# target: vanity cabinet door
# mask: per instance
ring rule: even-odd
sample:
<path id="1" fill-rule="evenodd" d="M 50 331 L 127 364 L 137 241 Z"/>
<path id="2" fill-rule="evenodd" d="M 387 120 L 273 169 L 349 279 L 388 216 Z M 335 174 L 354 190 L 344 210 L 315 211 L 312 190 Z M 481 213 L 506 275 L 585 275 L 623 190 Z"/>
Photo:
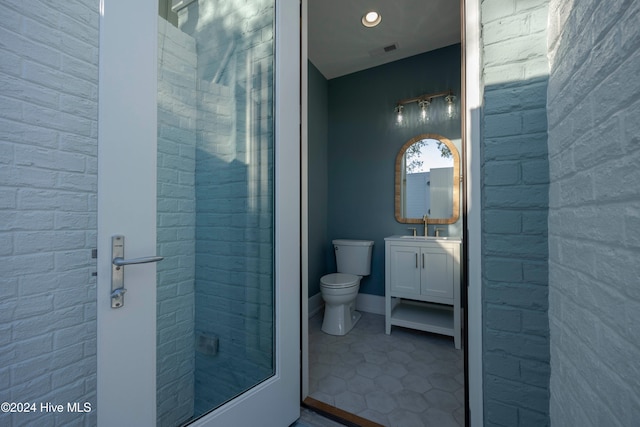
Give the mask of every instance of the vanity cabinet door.
<path id="1" fill-rule="evenodd" d="M 423 247 L 421 251 L 421 294 L 424 296 L 434 297 L 440 299 L 448 299 L 452 300 L 454 296 L 454 257 L 450 248 L 436 247 Z"/>
<path id="2" fill-rule="evenodd" d="M 420 252 L 419 248 L 406 246 L 391 246 L 390 251 L 390 287 L 391 291 L 406 294 L 411 294 L 420 295 L 421 291 L 420 280 Z"/>

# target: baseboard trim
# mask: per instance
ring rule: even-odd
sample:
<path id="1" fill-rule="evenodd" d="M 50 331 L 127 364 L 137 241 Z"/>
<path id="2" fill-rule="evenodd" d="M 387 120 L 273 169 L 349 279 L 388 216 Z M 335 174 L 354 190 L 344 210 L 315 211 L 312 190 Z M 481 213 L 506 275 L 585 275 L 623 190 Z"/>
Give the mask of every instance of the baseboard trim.
<path id="1" fill-rule="evenodd" d="M 314 295 L 308 298 L 308 317 L 310 318 L 320 312 L 324 307 L 324 303 L 320 291 Z"/>
<path id="2" fill-rule="evenodd" d="M 366 294 L 359 293 L 356 300 L 356 310 L 364 312 L 382 315 L 386 314 L 385 313 L 385 298 L 381 296 Z"/>

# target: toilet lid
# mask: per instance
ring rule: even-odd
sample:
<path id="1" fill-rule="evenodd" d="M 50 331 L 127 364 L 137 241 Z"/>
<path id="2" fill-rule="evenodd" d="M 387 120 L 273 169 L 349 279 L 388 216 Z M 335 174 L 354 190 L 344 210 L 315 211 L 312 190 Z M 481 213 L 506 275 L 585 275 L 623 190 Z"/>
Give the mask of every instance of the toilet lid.
<path id="1" fill-rule="evenodd" d="M 344 273 L 334 273 L 323 276 L 320 281 L 322 285 L 329 287 L 341 288 L 353 286 L 359 284 L 360 277 L 356 275 Z"/>

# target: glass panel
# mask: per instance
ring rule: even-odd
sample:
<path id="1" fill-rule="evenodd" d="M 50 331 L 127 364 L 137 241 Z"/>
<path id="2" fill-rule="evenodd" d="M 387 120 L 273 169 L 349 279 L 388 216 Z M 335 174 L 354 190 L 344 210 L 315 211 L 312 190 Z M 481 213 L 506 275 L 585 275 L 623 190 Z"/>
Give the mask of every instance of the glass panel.
<path id="1" fill-rule="evenodd" d="M 160 0 L 167 3 L 160 10 L 158 45 L 158 254 L 166 258 L 158 267 L 157 344 L 157 383 L 158 425 L 174 426 L 195 419 L 254 386 L 274 374 L 273 179 L 273 49 L 274 0 L 255 0 L 240 2 L 229 0 Z"/>

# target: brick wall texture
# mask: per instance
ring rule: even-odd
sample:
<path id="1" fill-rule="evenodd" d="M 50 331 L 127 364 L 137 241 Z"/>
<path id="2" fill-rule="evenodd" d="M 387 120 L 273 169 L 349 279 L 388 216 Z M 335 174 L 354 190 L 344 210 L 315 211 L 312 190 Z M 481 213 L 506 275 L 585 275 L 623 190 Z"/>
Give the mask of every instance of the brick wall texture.
<path id="1" fill-rule="evenodd" d="M 547 0 L 486 0 L 481 2 L 483 49 L 484 106 L 482 151 L 482 220 L 483 356 L 484 426 L 549 426 L 549 330 L 547 317 L 548 297 L 548 255 L 547 222 L 549 178 L 547 154 L 547 129 L 546 106 L 548 66 L 547 53 Z"/>
<path id="2" fill-rule="evenodd" d="M 195 285 L 195 245 L 196 225 L 195 202 L 196 138 L 196 77 L 197 57 L 194 39 L 160 17 L 158 41 L 158 153 L 157 254 L 166 257 L 157 267 L 157 426 L 177 426 L 193 415 L 195 371 L 194 353 L 195 347 L 194 335 Z"/>
<path id="3" fill-rule="evenodd" d="M 273 141 L 273 6 L 271 0 L 255 1 L 243 5 L 223 0 L 212 14 L 207 15 L 208 25 L 196 25 L 194 14 L 186 9 L 179 14 L 179 27 L 195 39 L 198 55 L 197 72 L 197 101 L 196 184 L 195 327 L 197 337 L 218 339 L 218 352 L 215 356 L 197 348 L 195 355 L 195 414 L 201 414 L 235 396 L 273 373 L 273 247 Z"/>
<path id="4" fill-rule="evenodd" d="M 51 402 L 59 405 L 68 402 L 89 402 L 95 409 L 96 401 L 96 279 L 92 274 L 97 270 L 91 249 L 96 247 L 98 28 L 98 0 L 78 0 L 65 2 L 3 1 L 0 12 L 0 243 L 0 402 Z M 87 414 L 66 412 L 54 415 L 41 412 L 29 414 L 0 413 L 0 425 L 95 425 L 95 410 Z"/>
<path id="5" fill-rule="evenodd" d="M 640 69 L 640 2 L 628 0 L 602 2 L 591 0 L 571 2 L 552 0 L 550 4 L 549 39 L 550 70 L 548 100 L 550 185 L 549 228 L 549 316 L 551 335 L 551 389 L 550 410 L 552 424 L 556 426 L 636 426 L 640 417 L 640 219 L 640 82 L 637 77 Z"/>
<path id="6" fill-rule="evenodd" d="M 273 7 L 269 1 L 242 6 L 220 1 L 209 27 L 197 24 L 192 13 L 180 29 L 159 21 L 158 253 L 167 258 L 158 267 L 158 425 L 175 425 L 212 408 L 272 373 L 273 327 L 273 119 L 270 106 L 273 101 Z M 91 250 L 96 246 L 97 104 L 99 20 L 99 2 L 79 0 L 68 2 L 4 2 L 0 12 L 0 239 L 4 243 L 0 252 L 0 401 L 88 402 L 96 409 L 96 267 Z M 95 410 L 88 414 L 0 414 L 1 425 L 96 425 Z M 216 355 L 205 345 L 197 347 L 199 337 L 220 339 Z"/>
<path id="7" fill-rule="evenodd" d="M 178 13 L 178 29 L 160 18 L 159 53 L 159 112 L 158 253 L 166 258 L 158 268 L 158 425 L 172 426 L 206 412 L 270 375 L 272 371 L 273 325 L 273 240 L 272 236 L 273 214 L 273 139 L 271 110 L 273 66 L 273 9 L 266 0 L 257 10 L 258 1 L 245 8 L 235 3 L 232 11 L 224 0 L 215 11 L 207 16 L 208 25 L 200 23 L 199 4 L 195 3 Z"/>
<path id="8" fill-rule="evenodd" d="M 640 60 L 640 3 L 636 1 L 484 0 L 482 6 L 484 104 L 482 154 L 482 221 L 484 408 L 486 426 L 630 426 L 640 417 L 638 338 L 640 308 L 638 257 L 640 250 L 639 146 L 640 84 L 636 78 Z M 96 351 L 95 263 L 90 254 L 96 243 L 98 4 L 96 0 L 41 2 L 6 0 L 0 9 L 0 314 L 0 401 L 89 402 L 95 407 Z M 177 389 L 221 387 L 193 404 L 204 407 L 223 398 L 218 390 L 248 385 L 249 375 L 269 374 L 271 345 L 272 187 L 261 179 L 273 172 L 271 115 L 260 106 L 272 96 L 272 26 L 267 23 L 268 7 L 247 9 L 222 3 L 210 31 L 228 31 L 224 34 L 202 33 L 197 21 L 185 21 L 183 29 L 197 40 L 218 37 L 226 42 L 202 51 L 208 61 L 196 67 L 195 77 L 204 90 L 195 101 L 210 108 L 197 113 L 195 130 L 182 92 L 159 106 L 161 151 L 159 193 L 167 197 L 159 206 L 159 249 L 167 258 L 159 272 L 159 366 L 178 368 L 158 378 L 160 413 Z M 88 414 L 0 414 L 2 425 L 95 425 L 95 411 Z M 193 342 L 174 335 L 191 331 L 221 339 L 217 356 L 200 352 L 187 363 L 174 365 L 182 350 L 195 348 Z M 182 69 L 167 56 L 165 79 L 177 87 L 184 84 Z M 200 206 L 189 202 L 185 188 L 196 180 L 204 186 Z M 200 368 L 214 369 L 200 381 L 184 379 Z M 207 301 L 216 303 L 198 319 L 192 310 Z M 222 24 L 237 12 L 236 22 L 251 22 L 234 30 Z M 194 224 L 207 232 L 193 245 L 185 243 L 195 232 Z M 170 300 L 196 300 L 178 310 Z M 182 123 L 175 125 L 172 107 L 181 109 Z M 180 282 L 172 281 L 173 269 L 184 275 Z M 230 107 L 228 97 L 245 100 Z"/>

